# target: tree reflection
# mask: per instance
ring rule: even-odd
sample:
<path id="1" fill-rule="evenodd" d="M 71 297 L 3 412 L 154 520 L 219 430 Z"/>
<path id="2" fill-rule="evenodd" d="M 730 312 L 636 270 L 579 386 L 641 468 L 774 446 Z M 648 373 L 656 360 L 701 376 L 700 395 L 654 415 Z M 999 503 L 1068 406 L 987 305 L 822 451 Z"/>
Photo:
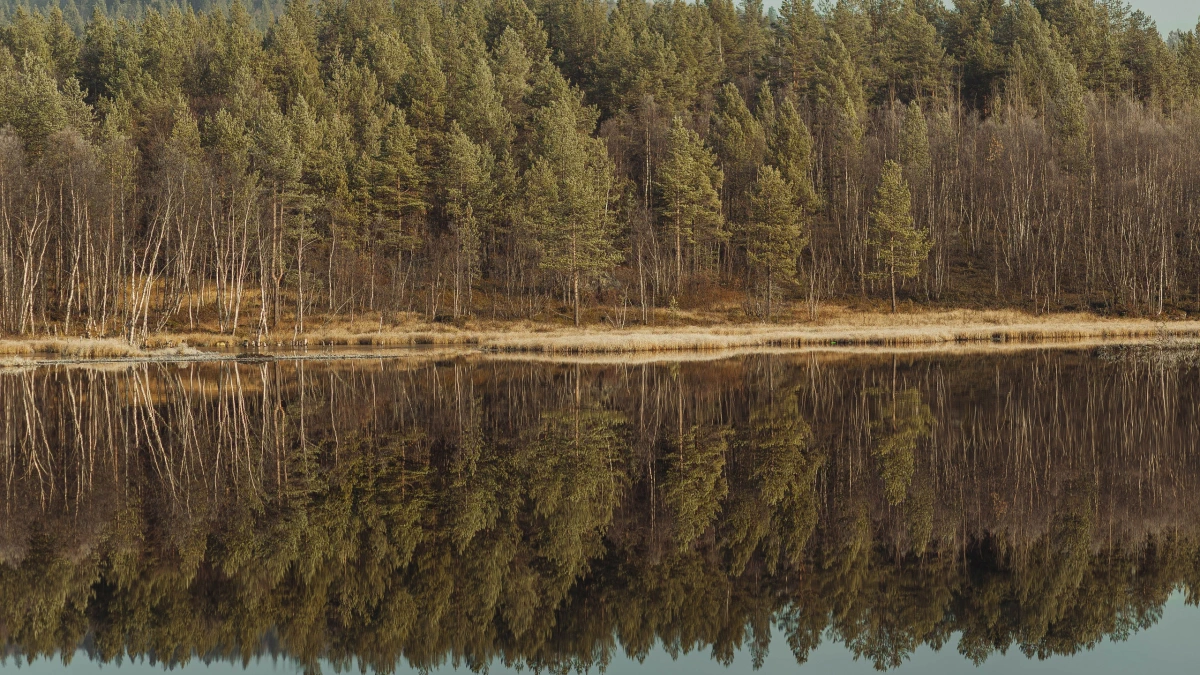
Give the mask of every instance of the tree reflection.
<path id="1" fill-rule="evenodd" d="M 243 660 L 265 653 L 391 670 L 401 659 L 423 669 L 452 661 L 478 670 L 497 662 L 557 670 L 603 665 L 624 654 L 640 659 L 660 644 L 672 655 L 702 648 L 724 663 L 743 647 L 760 663 L 770 648 L 772 625 L 800 663 L 827 637 L 883 669 L 899 665 L 921 645 L 955 647 L 975 663 L 1013 647 L 1032 657 L 1067 654 L 1152 626 L 1169 594 L 1181 588 L 1194 604 L 1200 582 L 1195 404 L 1200 374 L 1187 359 L 1092 358 L 1071 352 L 1038 352 L 1020 356 L 894 360 L 865 357 L 755 357 L 697 365 L 575 366 L 489 361 L 144 366 L 112 370 L 43 369 L 0 373 L 0 483 L 0 631 L 12 656 L 72 655 L 81 643 L 97 661 L 144 655 L 169 664 L 214 657 Z"/>

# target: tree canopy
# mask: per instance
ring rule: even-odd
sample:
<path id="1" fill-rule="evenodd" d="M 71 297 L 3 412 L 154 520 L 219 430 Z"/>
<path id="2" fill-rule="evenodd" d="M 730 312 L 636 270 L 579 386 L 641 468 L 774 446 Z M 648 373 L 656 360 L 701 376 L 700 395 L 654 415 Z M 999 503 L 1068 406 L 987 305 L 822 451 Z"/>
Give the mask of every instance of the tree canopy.
<path id="1" fill-rule="evenodd" d="M 649 324 L 660 306 L 718 309 L 767 278 L 787 316 L 792 298 L 861 296 L 1048 310 L 1081 307 L 1156 315 L 1200 310 L 1198 227 L 1200 172 L 1191 158 L 1200 150 L 1200 48 L 1196 30 L 1160 34 L 1151 18 L 1117 0 L 960 0 L 951 8 L 922 0 L 885 2 L 789 0 L 773 13 L 756 1 L 452 0 L 195 1 L 188 3 L 0 0 L 0 135 L 6 148 L 0 240 L 0 331 L 145 337 L 156 331 L 210 330 L 267 341 L 301 334 L 312 315 L 385 323 L 411 316 L 454 320 L 484 312 L 497 319 L 615 320 L 634 301 Z M 889 160 L 899 162 L 910 191 L 910 215 L 931 246 L 911 248 L 906 266 L 880 256 L 877 235 Z M 790 273 L 743 233 L 762 224 L 773 170 L 793 194 L 771 213 L 803 224 L 809 261 Z"/>

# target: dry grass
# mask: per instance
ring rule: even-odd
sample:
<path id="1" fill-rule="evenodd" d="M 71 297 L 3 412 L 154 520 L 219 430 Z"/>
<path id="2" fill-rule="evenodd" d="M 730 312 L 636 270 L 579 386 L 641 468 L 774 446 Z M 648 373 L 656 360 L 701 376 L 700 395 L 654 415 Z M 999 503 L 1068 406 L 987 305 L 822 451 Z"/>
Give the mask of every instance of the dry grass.
<path id="1" fill-rule="evenodd" d="M 85 358 L 94 359 L 127 357 L 144 355 L 143 351 L 125 341 L 116 339 L 56 338 L 37 338 L 21 340 L 0 340 L 0 355 L 15 356 L 56 355 L 65 358 Z"/>
<path id="2" fill-rule="evenodd" d="M 1200 337 L 1200 321 L 1156 321 L 1145 319 L 1110 319 L 1088 314 L 1033 315 L 1011 310 L 988 311 L 960 310 L 891 314 L 832 308 L 818 322 L 786 324 L 678 325 L 621 329 L 605 327 L 574 328 L 527 322 L 472 322 L 459 327 L 414 323 L 358 332 L 357 326 L 342 326 L 305 335 L 309 345 L 399 346 L 428 344 L 445 345 L 470 345 L 491 351 L 557 354 L 585 354 L 735 350 L 824 346 L 929 346 L 987 342 L 1034 343 Z"/>
<path id="3" fill-rule="evenodd" d="M 194 356 L 204 353 L 185 345 L 172 346 L 146 350 L 119 339 L 60 338 L 0 339 L 0 357 L 16 357 L 53 356 L 63 359 L 105 359 L 138 358 L 157 356 Z"/>
<path id="4" fill-rule="evenodd" d="M 779 324 L 712 324 L 704 317 L 672 315 L 673 320 L 694 324 L 625 328 L 597 326 L 581 328 L 523 321 L 500 322 L 477 320 L 454 325 L 408 320 L 388 326 L 369 320 L 325 326 L 294 336 L 290 331 L 276 334 L 257 345 L 245 338 L 209 333 L 153 335 L 143 350 L 118 340 L 42 339 L 0 341 L 0 356 L 57 355 L 61 359 L 152 358 L 170 356 L 200 357 L 197 347 L 241 350 L 251 348 L 353 346 L 362 347 L 463 346 L 492 352 L 561 355 L 785 349 L 817 347 L 912 347 L 931 348 L 986 343 L 1035 344 L 1046 343 L 1094 343 L 1109 340 L 1153 340 L 1167 338 L 1200 338 L 1200 321 L 1157 321 L 1146 319 L 1111 319 L 1088 314 L 1033 315 L 1013 310 L 982 311 L 976 310 L 926 311 L 896 314 L 862 311 L 833 307 L 825 310 L 819 322 Z"/>

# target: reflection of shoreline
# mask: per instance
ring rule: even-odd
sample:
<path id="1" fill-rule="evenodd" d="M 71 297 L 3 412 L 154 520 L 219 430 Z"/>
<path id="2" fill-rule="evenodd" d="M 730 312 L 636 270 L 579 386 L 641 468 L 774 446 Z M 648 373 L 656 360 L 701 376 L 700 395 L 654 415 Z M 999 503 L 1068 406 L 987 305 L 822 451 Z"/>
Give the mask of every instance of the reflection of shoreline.
<path id="1" fill-rule="evenodd" d="M 120 649 L 239 654 L 275 625 L 285 650 L 309 663 L 330 653 L 384 663 L 401 655 L 426 666 L 447 658 L 516 659 L 544 666 L 633 652 L 660 641 L 713 647 L 718 658 L 761 637 L 753 627 L 783 612 L 793 650 L 804 658 L 823 635 L 836 634 L 864 658 L 886 665 L 959 629 L 975 656 L 1006 647 L 1065 654 L 1132 626 L 1149 625 L 1171 591 L 1200 581 L 1200 459 L 1194 451 L 1200 371 L 1188 362 L 1146 358 L 1136 348 L 1098 359 L 1087 351 L 1046 350 L 990 354 L 756 354 L 718 361 L 638 364 L 539 363 L 501 358 L 141 365 L 115 370 L 48 368 L 0 374 L 0 397 L 9 403 L 0 421 L 0 593 L 0 636 L 30 653 L 44 653 L 85 631 L 101 635 L 106 659 Z"/>
<path id="2" fill-rule="evenodd" d="M 455 359 L 471 362 L 504 361 L 555 364 L 635 365 L 718 361 L 749 356 L 818 356 L 824 360 L 841 360 L 858 356 L 983 355 L 1027 352 L 1043 350 L 1058 351 L 1084 350 L 1111 347 L 1159 347 L 1178 350 L 1200 350 L 1200 339 L 1153 336 L 1131 336 L 1110 335 L 1095 337 L 1013 341 L 987 339 L 905 344 L 865 344 L 850 342 L 789 346 L 766 346 L 620 351 L 544 351 L 536 349 L 500 349 L 466 345 L 362 346 L 335 346 L 287 351 L 260 350 L 251 352 L 206 351 L 184 354 L 147 354 L 143 356 L 76 358 L 45 355 L 0 359 L 0 372 L 47 366 L 94 368 L 117 368 L 149 364 L 197 364 L 227 362 L 250 363 L 272 362 L 403 361 L 416 364 Z"/>
<path id="3" fill-rule="evenodd" d="M 368 358 L 379 355 L 449 351 L 566 356 L 655 354 L 657 359 L 686 359 L 701 355 L 784 349 L 819 349 L 885 351 L 935 351 L 1022 346 L 1092 346 L 1105 343 L 1192 340 L 1200 338 L 1200 321 L 1157 321 L 1146 319 L 1106 318 L 1084 314 L 1029 315 L 1011 311 L 949 311 L 894 315 L 842 310 L 819 322 L 806 324 L 728 324 L 707 322 L 697 325 L 622 328 L 608 327 L 575 328 L 527 322 L 477 322 L 463 326 L 416 323 L 374 329 L 365 325 L 351 324 L 322 331 L 267 339 L 260 345 L 251 338 L 206 333 L 162 334 L 149 337 L 145 351 L 113 339 L 39 338 L 0 340 L 0 365 L 13 359 L 68 364 L 95 362 L 167 362 L 243 358 L 297 359 Z"/>

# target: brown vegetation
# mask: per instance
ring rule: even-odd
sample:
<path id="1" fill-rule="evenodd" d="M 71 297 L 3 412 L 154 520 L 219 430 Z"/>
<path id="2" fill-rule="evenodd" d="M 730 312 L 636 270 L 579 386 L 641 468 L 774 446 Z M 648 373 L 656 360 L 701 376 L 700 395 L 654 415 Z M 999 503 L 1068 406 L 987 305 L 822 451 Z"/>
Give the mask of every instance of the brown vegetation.
<path id="1" fill-rule="evenodd" d="M 151 335 L 142 349 L 115 339 L 54 339 L 0 340 L 0 356 L 18 357 L 51 356 L 60 361 L 181 358 L 200 359 L 249 352 L 265 357 L 349 357 L 351 351 L 328 352 L 325 347 L 371 347 L 370 354 L 378 355 L 377 347 L 458 347 L 477 351 L 563 355 L 738 351 L 829 347 L 838 349 L 900 347 L 938 350 L 983 343 L 1080 345 L 1108 341 L 1153 341 L 1200 338 L 1200 321 L 1184 320 L 1164 322 L 1138 318 L 1104 318 L 1085 313 L 1037 315 L 1011 310 L 951 310 L 898 314 L 833 308 L 818 322 L 719 324 L 719 317 L 703 313 L 679 313 L 673 317 L 677 325 L 623 328 L 600 326 L 582 328 L 534 322 L 472 321 L 444 324 L 412 320 L 403 323 L 341 322 L 299 334 L 294 340 L 266 341 L 236 340 L 217 332 Z"/>

